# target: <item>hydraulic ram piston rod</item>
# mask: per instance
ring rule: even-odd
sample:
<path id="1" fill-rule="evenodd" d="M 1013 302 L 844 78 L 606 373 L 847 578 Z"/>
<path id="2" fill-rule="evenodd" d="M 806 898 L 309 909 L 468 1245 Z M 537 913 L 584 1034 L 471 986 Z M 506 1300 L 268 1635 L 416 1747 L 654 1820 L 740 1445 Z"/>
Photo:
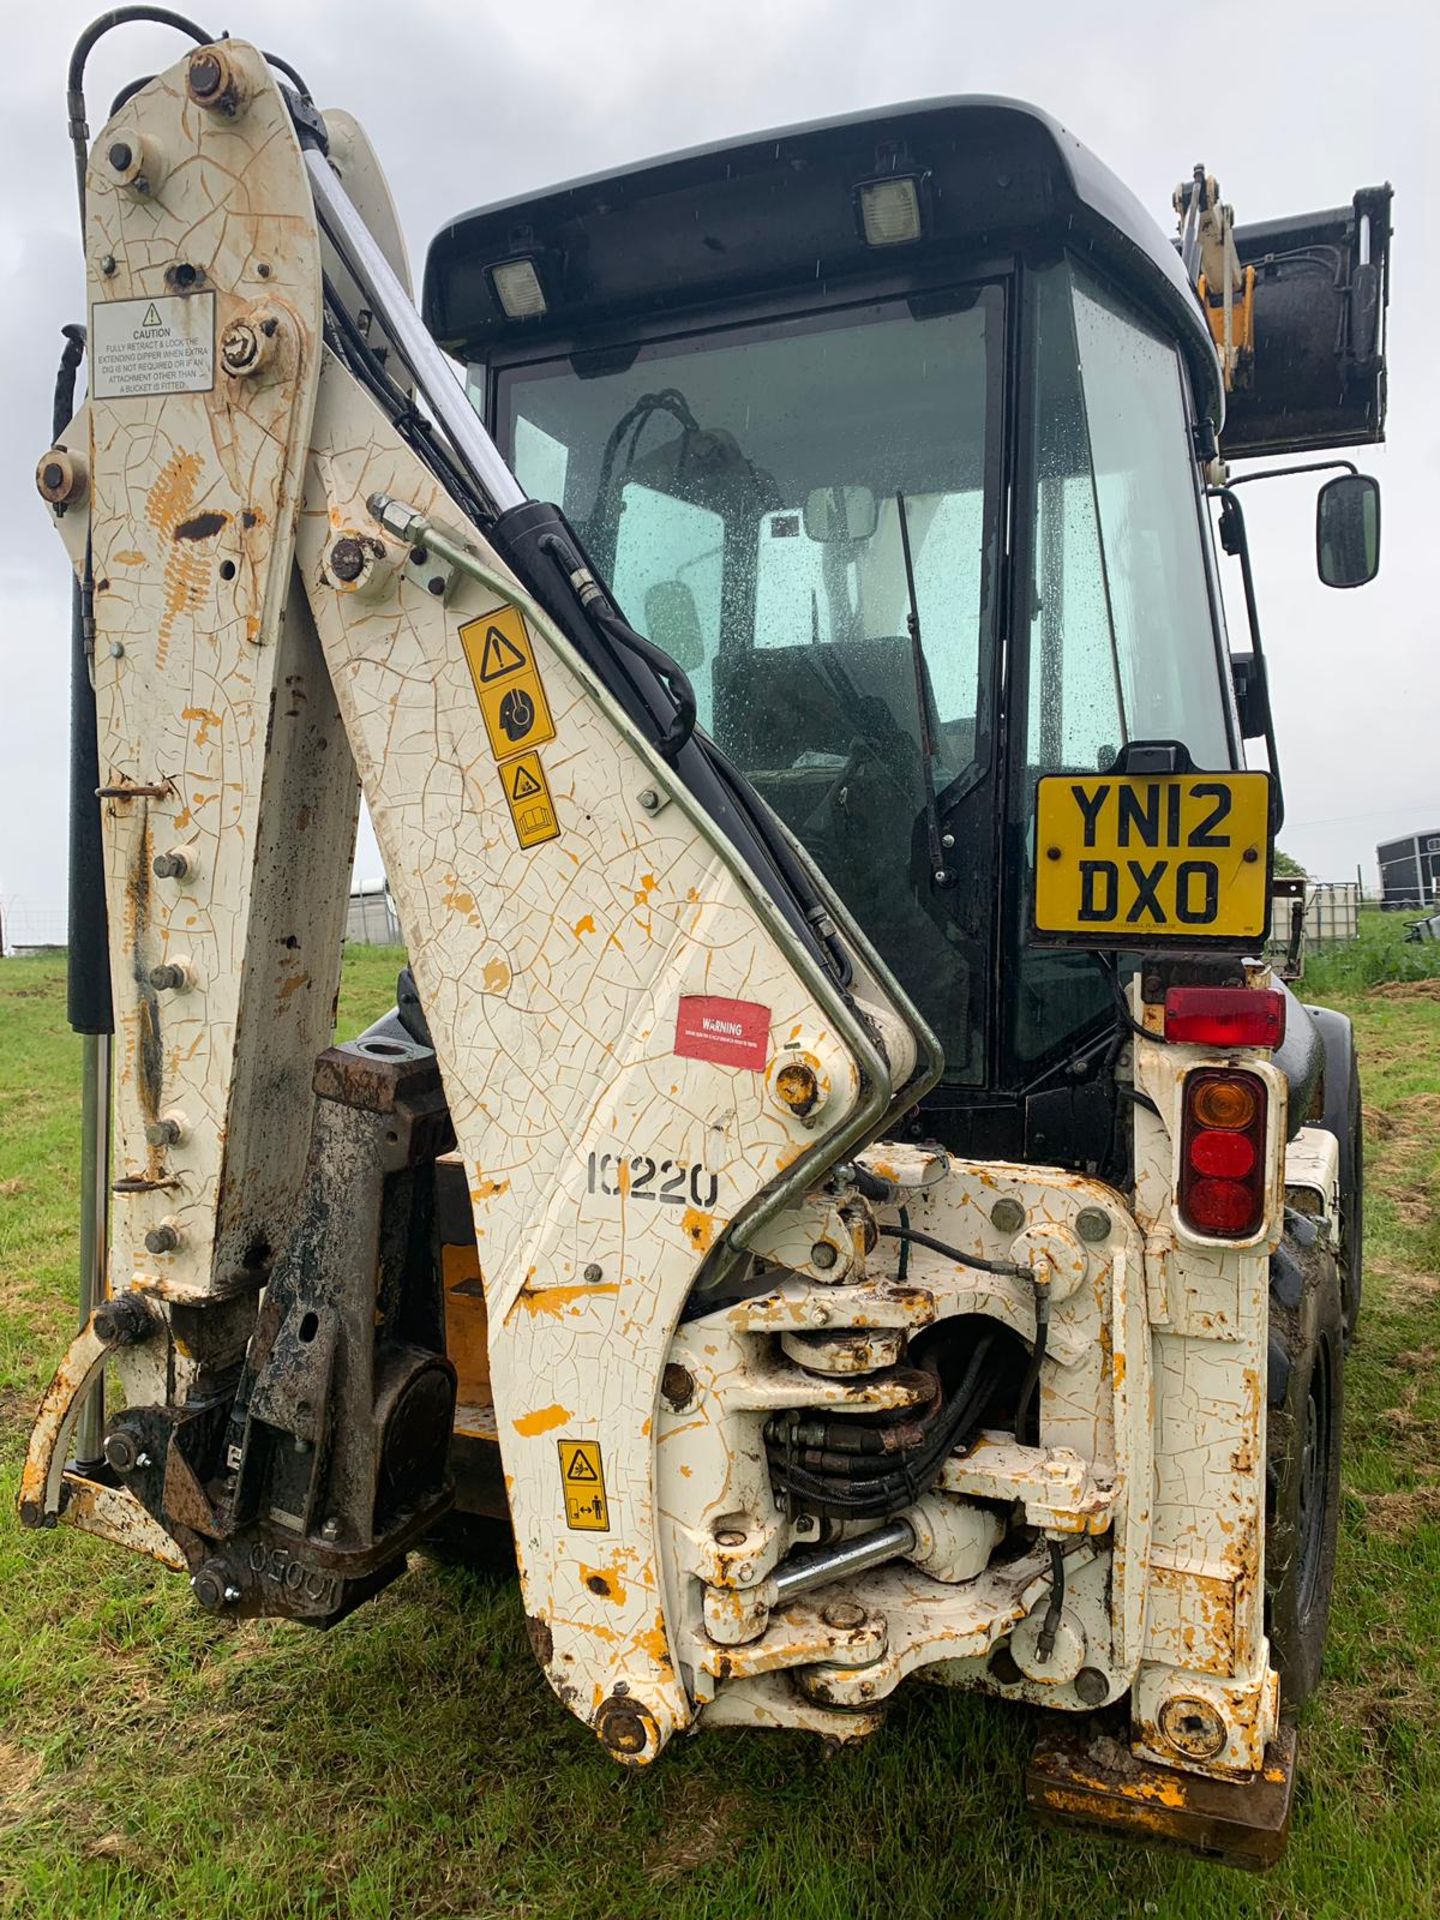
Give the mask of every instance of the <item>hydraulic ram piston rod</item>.
<path id="1" fill-rule="evenodd" d="M 777 1605 L 843 1577 L 855 1575 L 912 1552 L 918 1543 L 911 1521 L 901 1518 L 827 1552 L 814 1554 L 781 1566 L 772 1576 Z"/>
<path id="2" fill-rule="evenodd" d="M 345 192 L 324 154 L 314 147 L 307 147 L 304 156 L 320 224 L 371 304 L 373 311 L 415 378 L 450 443 L 498 514 L 525 503 L 527 499 L 436 343 L 426 329 L 407 292 Z"/>

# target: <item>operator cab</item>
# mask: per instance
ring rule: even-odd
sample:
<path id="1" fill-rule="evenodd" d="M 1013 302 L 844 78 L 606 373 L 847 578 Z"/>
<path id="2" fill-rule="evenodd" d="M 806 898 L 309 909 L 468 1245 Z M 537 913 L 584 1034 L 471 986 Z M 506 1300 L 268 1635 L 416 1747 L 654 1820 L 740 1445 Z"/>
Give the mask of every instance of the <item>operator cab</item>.
<path id="1" fill-rule="evenodd" d="M 1113 987 L 1096 955 L 1033 941 L 1035 784 L 1043 773 L 1106 771 L 1131 741 L 1181 741 L 1198 769 L 1244 764 L 1200 464 L 1224 413 L 1219 364 L 1206 316 L 1171 244 L 1116 178 L 1044 114 L 983 97 L 924 103 L 698 150 L 464 216 L 436 238 L 427 263 L 424 316 L 439 342 L 467 364 L 474 401 L 529 496 L 559 503 L 630 621 L 686 669 L 705 729 L 825 871 L 939 1038 L 947 1069 L 914 1126 L 959 1151 L 1092 1164 L 1109 1087 L 1081 1063 L 1109 1044 Z"/>

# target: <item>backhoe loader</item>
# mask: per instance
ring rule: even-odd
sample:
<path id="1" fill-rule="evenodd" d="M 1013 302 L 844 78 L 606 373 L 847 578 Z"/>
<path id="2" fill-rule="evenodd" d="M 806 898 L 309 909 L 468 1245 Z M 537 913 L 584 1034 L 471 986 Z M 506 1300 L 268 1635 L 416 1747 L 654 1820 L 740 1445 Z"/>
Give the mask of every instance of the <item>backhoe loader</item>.
<path id="1" fill-rule="evenodd" d="M 185 1574 L 202 1609 L 332 1625 L 404 1572 L 409 1554 L 505 1525 L 536 1658 L 559 1700 L 629 1767 L 697 1729 L 775 1727 L 858 1741 L 912 1677 L 1052 1709 L 1027 1778 L 1035 1808 L 1256 1867 L 1284 1845 L 1300 1708 L 1319 1680 L 1334 1560 L 1344 1361 L 1362 1285 L 1359 1085 L 1348 1023 L 1299 1003 L 1262 963 L 1281 787 L 1239 490 L 1230 462 L 1381 439 L 1391 190 L 1324 214 L 1240 229 L 1202 166 L 1181 187 L 1173 242 L 1090 153 L 1042 112 L 999 98 L 940 99 L 706 147 L 463 215 L 435 239 L 414 306 L 397 216 L 364 131 L 276 55 L 139 6 L 96 22 L 69 72 L 88 288 L 85 402 L 75 410 L 76 329 L 37 483 L 76 574 L 71 1020 L 87 1037 L 82 1325 L 39 1409 L 22 1481 L 23 1520 L 83 1527 Z M 352 1041 L 333 1038 L 345 901 L 363 791 L 409 952 L 394 1011 Z M 90 144 L 83 69 L 97 35 L 129 17 L 165 20 L 195 43 L 172 69 L 127 88 Z M 1378 492 L 1347 460 L 1322 459 L 1317 562 L 1331 586 L 1363 585 L 1378 565 Z M 1251 633 L 1232 654 L 1219 583 L 1238 563 Z"/>

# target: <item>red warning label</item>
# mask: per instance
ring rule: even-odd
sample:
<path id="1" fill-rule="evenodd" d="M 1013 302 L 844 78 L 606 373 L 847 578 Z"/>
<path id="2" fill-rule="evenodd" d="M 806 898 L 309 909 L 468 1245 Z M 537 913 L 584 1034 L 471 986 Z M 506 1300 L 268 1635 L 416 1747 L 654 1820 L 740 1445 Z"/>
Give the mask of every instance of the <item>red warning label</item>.
<path id="1" fill-rule="evenodd" d="M 770 1010 L 761 1004 L 716 996 L 682 996 L 679 1002 L 674 1050 L 676 1055 L 761 1072 L 767 1064 L 770 1020 Z"/>

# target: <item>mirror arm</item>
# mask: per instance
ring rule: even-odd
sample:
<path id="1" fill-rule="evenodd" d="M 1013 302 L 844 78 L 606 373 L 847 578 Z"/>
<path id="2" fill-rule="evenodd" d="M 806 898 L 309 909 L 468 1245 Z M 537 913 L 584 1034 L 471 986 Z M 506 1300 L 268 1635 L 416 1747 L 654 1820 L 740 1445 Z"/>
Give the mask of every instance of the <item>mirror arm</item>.
<path id="1" fill-rule="evenodd" d="M 1252 651 L 1265 681 L 1264 739 L 1271 776 L 1271 835 L 1277 835 L 1283 826 L 1285 810 L 1283 784 L 1268 691 L 1268 677 L 1243 510 L 1231 487 L 1206 487 L 1206 497 L 1220 500 L 1222 506 L 1221 525 L 1222 546 L 1239 558 Z"/>
<path id="2" fill-rule="evenodd" d="M 1337 459 L 1286 467 L 1269 468 L 1257 472 L 1230 478 L 1227 482 L 1227 490 L 1251 482 L 1317 472 L 1342 470 L 1358 477 L 1359 470 L 1352 461 Z M 1208 491 L 1219 493 L 1226 489 L 1212 489 Z"/>

